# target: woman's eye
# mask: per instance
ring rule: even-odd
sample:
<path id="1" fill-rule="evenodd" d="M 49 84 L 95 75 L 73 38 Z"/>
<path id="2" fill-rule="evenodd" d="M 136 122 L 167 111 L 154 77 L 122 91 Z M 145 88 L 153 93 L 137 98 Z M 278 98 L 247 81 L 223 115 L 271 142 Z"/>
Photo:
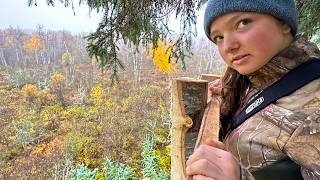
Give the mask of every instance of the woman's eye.
<path id="1" fill-rule="evenodd" d="M 240 20 L 237 26 L 237 29 L 239 29 L 243 28 L 248 25 L 251 21 L 248 19 L 243 19 L 241 20 Z"/>
<path id="2" fill-rule="evenodd" d="M 223 37 L 221 36 L 215 36 L 213 39 L 213 40 L 215 43 L 216 44 L 222 41 L 223 39 Z"/>

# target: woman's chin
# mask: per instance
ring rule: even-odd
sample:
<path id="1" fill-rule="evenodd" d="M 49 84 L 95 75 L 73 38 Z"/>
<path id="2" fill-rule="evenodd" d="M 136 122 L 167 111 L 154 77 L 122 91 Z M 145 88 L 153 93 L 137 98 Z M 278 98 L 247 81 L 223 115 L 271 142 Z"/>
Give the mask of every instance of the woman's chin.
<path id="1" fill-rule="evenodd" d="M 238 73 L 240 73 L 242 75 L 248 75 L 255 72 L 257 70 L 250 69 L 246 69 L 238 68 L 240 69 L 236 69 Z"/>

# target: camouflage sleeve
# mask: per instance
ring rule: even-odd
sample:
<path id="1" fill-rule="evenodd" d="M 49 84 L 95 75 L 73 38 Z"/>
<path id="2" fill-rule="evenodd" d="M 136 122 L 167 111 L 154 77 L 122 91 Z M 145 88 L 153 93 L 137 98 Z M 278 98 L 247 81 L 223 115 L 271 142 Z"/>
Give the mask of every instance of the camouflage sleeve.
<path id="1" fill-rule="evenodd" d="M 305 180 L 320 180 L 320 109 L 307 117 L 299 127 L 295 130 L 285 146 L 283 150 L 291 159 L 298 163 L 301 167 L 301 174 Z"/>

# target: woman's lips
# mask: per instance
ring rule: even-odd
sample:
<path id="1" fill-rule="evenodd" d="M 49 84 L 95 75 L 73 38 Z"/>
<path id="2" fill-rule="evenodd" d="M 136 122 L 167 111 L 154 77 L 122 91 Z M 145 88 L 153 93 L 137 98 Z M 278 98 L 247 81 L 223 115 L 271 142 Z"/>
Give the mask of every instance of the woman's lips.
<path id="1" fill-rule="evenodd" d="M 250 54 L 244 54 L 246 55 L 241 55 L 237 56 L 234 58 L 233 59 L 232 63 L 236 65 L 241 65 L 242 64 L 248 59 L 249 55 Z"/>

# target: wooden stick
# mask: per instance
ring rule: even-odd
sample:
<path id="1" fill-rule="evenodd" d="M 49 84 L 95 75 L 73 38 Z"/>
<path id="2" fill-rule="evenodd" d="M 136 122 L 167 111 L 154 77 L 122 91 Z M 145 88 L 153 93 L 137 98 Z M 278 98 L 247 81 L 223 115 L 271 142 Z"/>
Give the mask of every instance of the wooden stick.
<path id="1" fill-rule="evenodd" d="M 172 97 L 171 102 L 171 124 L 172 122 L 171 131 L 171 180 L 184 180 L 189 179 L 186 175 L 185 166 L 186 158 L 201 144 L 203 144 L 207 138 L 218 139 L 219 125 L 219 112 L 220 108 L 219 101 L 220 101 L 219 96 L 209 96 L 209 102 L 208 99 L 208 81 L 204 80 L 196 80 L 188 78 L 180 78 L 172 81 L 171 93 Z M 209 80 L 212 80 L 211 75 Z M 215 79 L 219 78 L 217 75 Z"/>
<path id="2" fill-rule="evenodd" d="M 206 105 L 207 99 L 207 81 L 199 80 L 188 79 L 182 78 L 184 79 L 176 79 L 172 81 L 172 88 L 171 113 L 171 124 L 172 122 L 171 131 L 171 180 L 183 180 L 187 179 L 185 170 L 186 154 L 188 143 L 191 140 L 195 138 L 193 133 L 200 129 L 202 115 Z M 192 153 L 195 142 L 195 140 L 192 146 Z"/>
<path id="3" fill-rule="evenodd" d="M 199 147 L 201 144 L 205 144 L 206 139 L 210 138 L 211 139 L 217 140 L 219 139 L 220 119 L 219 121 L 220 115 L 219 116 L 220 110 L 220 101 L 219 96 L 213 96 L 209 99 L 211 99 L 207 105 L 202 121 L 200 129 L 195 147 L 195 149 Z"/>
<path id="4" fill-rule="evenodd" d="M 220 95 L 212 95 L 210 91 L 208 91 L 208 103 L 205 110 L 202 121 L 201 120 L 201 125 L 197 140 L 195 147 L 195 149 L 199 147 L 200 145 L 205 143 L 206 139 L 208 139 L 208 138 L 217 140 L 219 139 L 220 119 Z M 217 75 L 213 75 L 203 74 L 200 79 L 211 81 L 213 81 L 220 78 L 221 77 Z"/>

